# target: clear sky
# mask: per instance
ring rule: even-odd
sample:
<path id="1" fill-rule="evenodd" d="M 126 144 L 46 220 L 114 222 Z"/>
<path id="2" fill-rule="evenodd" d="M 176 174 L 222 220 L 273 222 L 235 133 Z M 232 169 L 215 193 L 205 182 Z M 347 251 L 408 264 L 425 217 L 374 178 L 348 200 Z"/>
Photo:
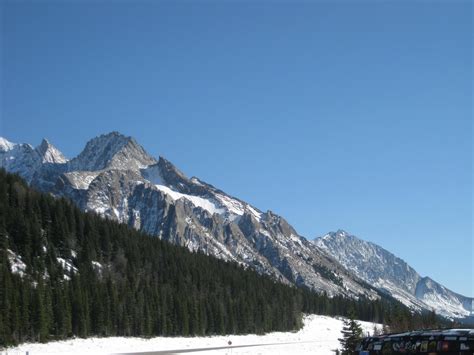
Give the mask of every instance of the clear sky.
<path id="1" fill-rule="evenodd" d="M 424 276 L 428 275 L 457 292 L 473 297 L 473 101 L 472 6 L 470 1 L 187 1 L 1 1 L 1 87 L 0 134 L 12 141 L 36 144 L 45 136 L 70 158 L 79 153 L 89 138 L 114 130 L 133 136 L 153 155 L 167 157 L 188 175 L 198 177 L 265 210 L 269 209 L 285 217 L 300 234 L 310 239 L 339 228 L 376 243 L 403 258 Z"/>

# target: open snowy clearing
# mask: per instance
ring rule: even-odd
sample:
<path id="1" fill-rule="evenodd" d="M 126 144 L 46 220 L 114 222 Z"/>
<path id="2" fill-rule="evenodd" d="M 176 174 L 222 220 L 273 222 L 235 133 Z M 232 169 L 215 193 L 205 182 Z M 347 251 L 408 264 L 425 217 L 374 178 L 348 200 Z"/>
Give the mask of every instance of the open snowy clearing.
<path id="1" fill-rule="evenodd" d="M 224 336 L 185 338 L 181 337 L 158 337 L 149 339 L 120 337 L 77 339 L 40 344 L 26 343 L 14 348 L 10 348 L 2 354 L 8 353 L 9 355 L 24 354 L 28 351 L 28 355 L 49 354 L 99 354 L 153 352 L 170 351 L 169 353 L 178 353 L 182 350 L 189 354 L 202 354 L 217 355 L 230 354 L 234 355 L 251 354 L 260 355 L 295 354 L 304 354 L 333 355 L 333 350 L 339 347 L 338 339 L 341 335 L 343 320 L 324 316 L 309 315 L 304 318 L 304 328 L 297 332 L 272 333 L 261 336 L 256 335 Z M 367 322 L 360 322 L 365 334 L 373 332 L 374 324 Z M 224 349 L 208 350 L 203 350 L 204 348 L 226 347 Z M 228 341 L 232 341 L 232 348 L 228 347 Z"/>

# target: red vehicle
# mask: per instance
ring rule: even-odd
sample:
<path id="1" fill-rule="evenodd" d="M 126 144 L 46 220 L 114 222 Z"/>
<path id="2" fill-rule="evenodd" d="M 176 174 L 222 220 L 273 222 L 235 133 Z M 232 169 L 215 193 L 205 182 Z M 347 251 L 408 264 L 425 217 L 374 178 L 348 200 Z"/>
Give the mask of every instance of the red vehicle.
<path id="1" fill-rule="evenodd" d="M 356 350 L 355 354 L 360 355 L 422 354 L 429 355 L 474 355 L 474 329 L 448 329 L 444 330 L 438 330 L 418 331 L 396 334 L 392 334 L 369 337 L 363 339 Z"/>

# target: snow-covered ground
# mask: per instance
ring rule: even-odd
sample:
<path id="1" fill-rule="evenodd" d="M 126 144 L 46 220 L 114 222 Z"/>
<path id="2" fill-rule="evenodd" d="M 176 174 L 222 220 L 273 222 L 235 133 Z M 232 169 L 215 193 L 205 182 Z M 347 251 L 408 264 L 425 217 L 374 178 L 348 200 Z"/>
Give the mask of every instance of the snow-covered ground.
<path id="1" fill-rule="evenodd" d="M 339 343 L 337 339 L 341 336 L 342 320 L 324 316 L 308 315 L 304 320 L 304 328 L 297 332 L 273 333 L 260 336 L 256 335 L 228 336 L 200 337 L 191 338 L 175 337 L 158 337 L 149 339 L 116 337 L 102 338 L 77 339 L 40 344 L 27 343 L 7 350 L 8 355 L 26 354 L 27 350 L 29 355 L 50 354 L 98 354 L 147 352 L 173 350 L 187 350 L 186 353 L 195 354 L 222 355 L 226 354 L 239 355 L 245 354 L 266 355 L 289 354 L 303 354 L 334 355 L 333 350 L 339 347 Z M 189 352 L 190 349 L 198 349 L 214 347 L 227 347 L 230 340 L 235 348 Z M 374 323 L 360 322 L 365 334 L 373 332 Z M 252 347 L 238 347 L 243 345 L 259 345 Z"/>

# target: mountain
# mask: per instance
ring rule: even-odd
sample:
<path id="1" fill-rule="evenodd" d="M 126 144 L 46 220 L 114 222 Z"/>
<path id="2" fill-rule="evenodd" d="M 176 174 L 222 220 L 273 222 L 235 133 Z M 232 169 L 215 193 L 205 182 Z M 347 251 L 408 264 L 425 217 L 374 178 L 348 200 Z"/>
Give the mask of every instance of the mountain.
<path id="1" fill-rule="evenodd" d="M 125 223 L 134 228 L 194 251 L 200 251 L 224 260 L 233 261 L 288 284 L 304 285 L 319 292 L 324 292 L 331 296 L 339 295 L 357 298 L 363 296 L 373 300 L 380 297 L 379 292 L 348 271 L 326 253 L 298 234 L 286 220 L 270 211 L 265 212 L 195 177 L 189 178 L 165 158 L 154 159 L 134 139 L 114 132 L 91 139 L 78 156 L 68 160 L 46 140 L 37 149 L 27 144 L 14 144 L 2 139 L 0 143 L 0 166 L 23 177 L 33 186 L 42 191 L 70 198 L 83 210 L 96 212 L 106 218 Z"/>
<path id="2" fill-rule="evenodd" d="M 156 160 L 147 154 L 143 148 L 131 137 L 126 137 L 117 132 L 112 132 L 109 134 L 100 136 L 89 141 L 82 152 L 75 158 L 70 161 L 68 170 L 95 171 L 106 169 L 135 170 L 156 163 Z"/>
<path id="3" fill-rule="evenodd" d="M 41 143 L 36 149 L 37 152 L 41 158 L 41 162 L 43 163 L 62 164 L 67 162 L 67 160 L 61 152 L 45 139 L 43 139 Z"/>
<path id="4" fill-rule="evenodd" d="M 71 337 L 141 336 L 149 338 L 155 336 L 207 336 L 292 331 L 301 327 L 303 314 L 315 314 L 347 317 L 349 310 L 354 310 L 358 319 L 379 323 L 384 322 L 397 331 L 400 324 L 415 324 L 422 329 L 432 326 L 438 320 L 409 312 L 407 308 L 401 307 L 388 296 L 374 301 L 361 298 L 332 297 L 278 282 L 253 270 L 168 243 L 112 220 L 103 218 L 94 213 L 83 213 L 70 199 L 58 198 L 29 187 L 21 177 L 0 170 L 0 278 L 1 282 L 0 313 L 0 350 L 11 344 L 64 340 Z"/>
<path id="5" fill-rule="evenodd" d="M 46 140 L 43 140 L 41 144 L 35 148 L 29 144 L 17 144 L 10 142 L 0 136 L 0 166 L 4 167 L 7 171 L 17 173 L 23 177 L 27 182 L 31 182 L 34 176 L 41 170 L 47 167 L 49 164 L 58 165 L 66 163 L 67 159 L 62 154 L 59 150 L 58 150 Z"/>
<path id="6" fill-rule="evenodd" d="M 474 314 L 474 299 L 460 295 L 446 288 L 428 277 L 422 277 L 409 265 L 404 261 L 378 245 L 360 239 L 342 230 L 331 232 L 324 236 L 314 240 L 314 244 L 319 248 L 326 251 L 348 269 L 353 271 L 357 276 L 381 290 L 388 293 L 409 307 L 418 310 L 422 309 L 433 310 L 437 313 L 449 318 L 464 318 Z"/>
<path id="7" fill-rule="evenodd" d="M 301 313 L 311 311 L 302 304 L 314 304 L 320 296 L 280 283 L 250 270 L 167 243 L 118 223 L 79 210 L 70 200 L 56 198 L 28 187 L 22 178 L 0 169 L 0 278 L 1 282 L 0 315 L 0 354 L 8 345 L 28 342 L 57 340 L 71 337 L 106 336 L 177 336 L 258 333 L 297 330 L 301 325 Z M 338 301 L 326 299 L 327 304 Z"/>

